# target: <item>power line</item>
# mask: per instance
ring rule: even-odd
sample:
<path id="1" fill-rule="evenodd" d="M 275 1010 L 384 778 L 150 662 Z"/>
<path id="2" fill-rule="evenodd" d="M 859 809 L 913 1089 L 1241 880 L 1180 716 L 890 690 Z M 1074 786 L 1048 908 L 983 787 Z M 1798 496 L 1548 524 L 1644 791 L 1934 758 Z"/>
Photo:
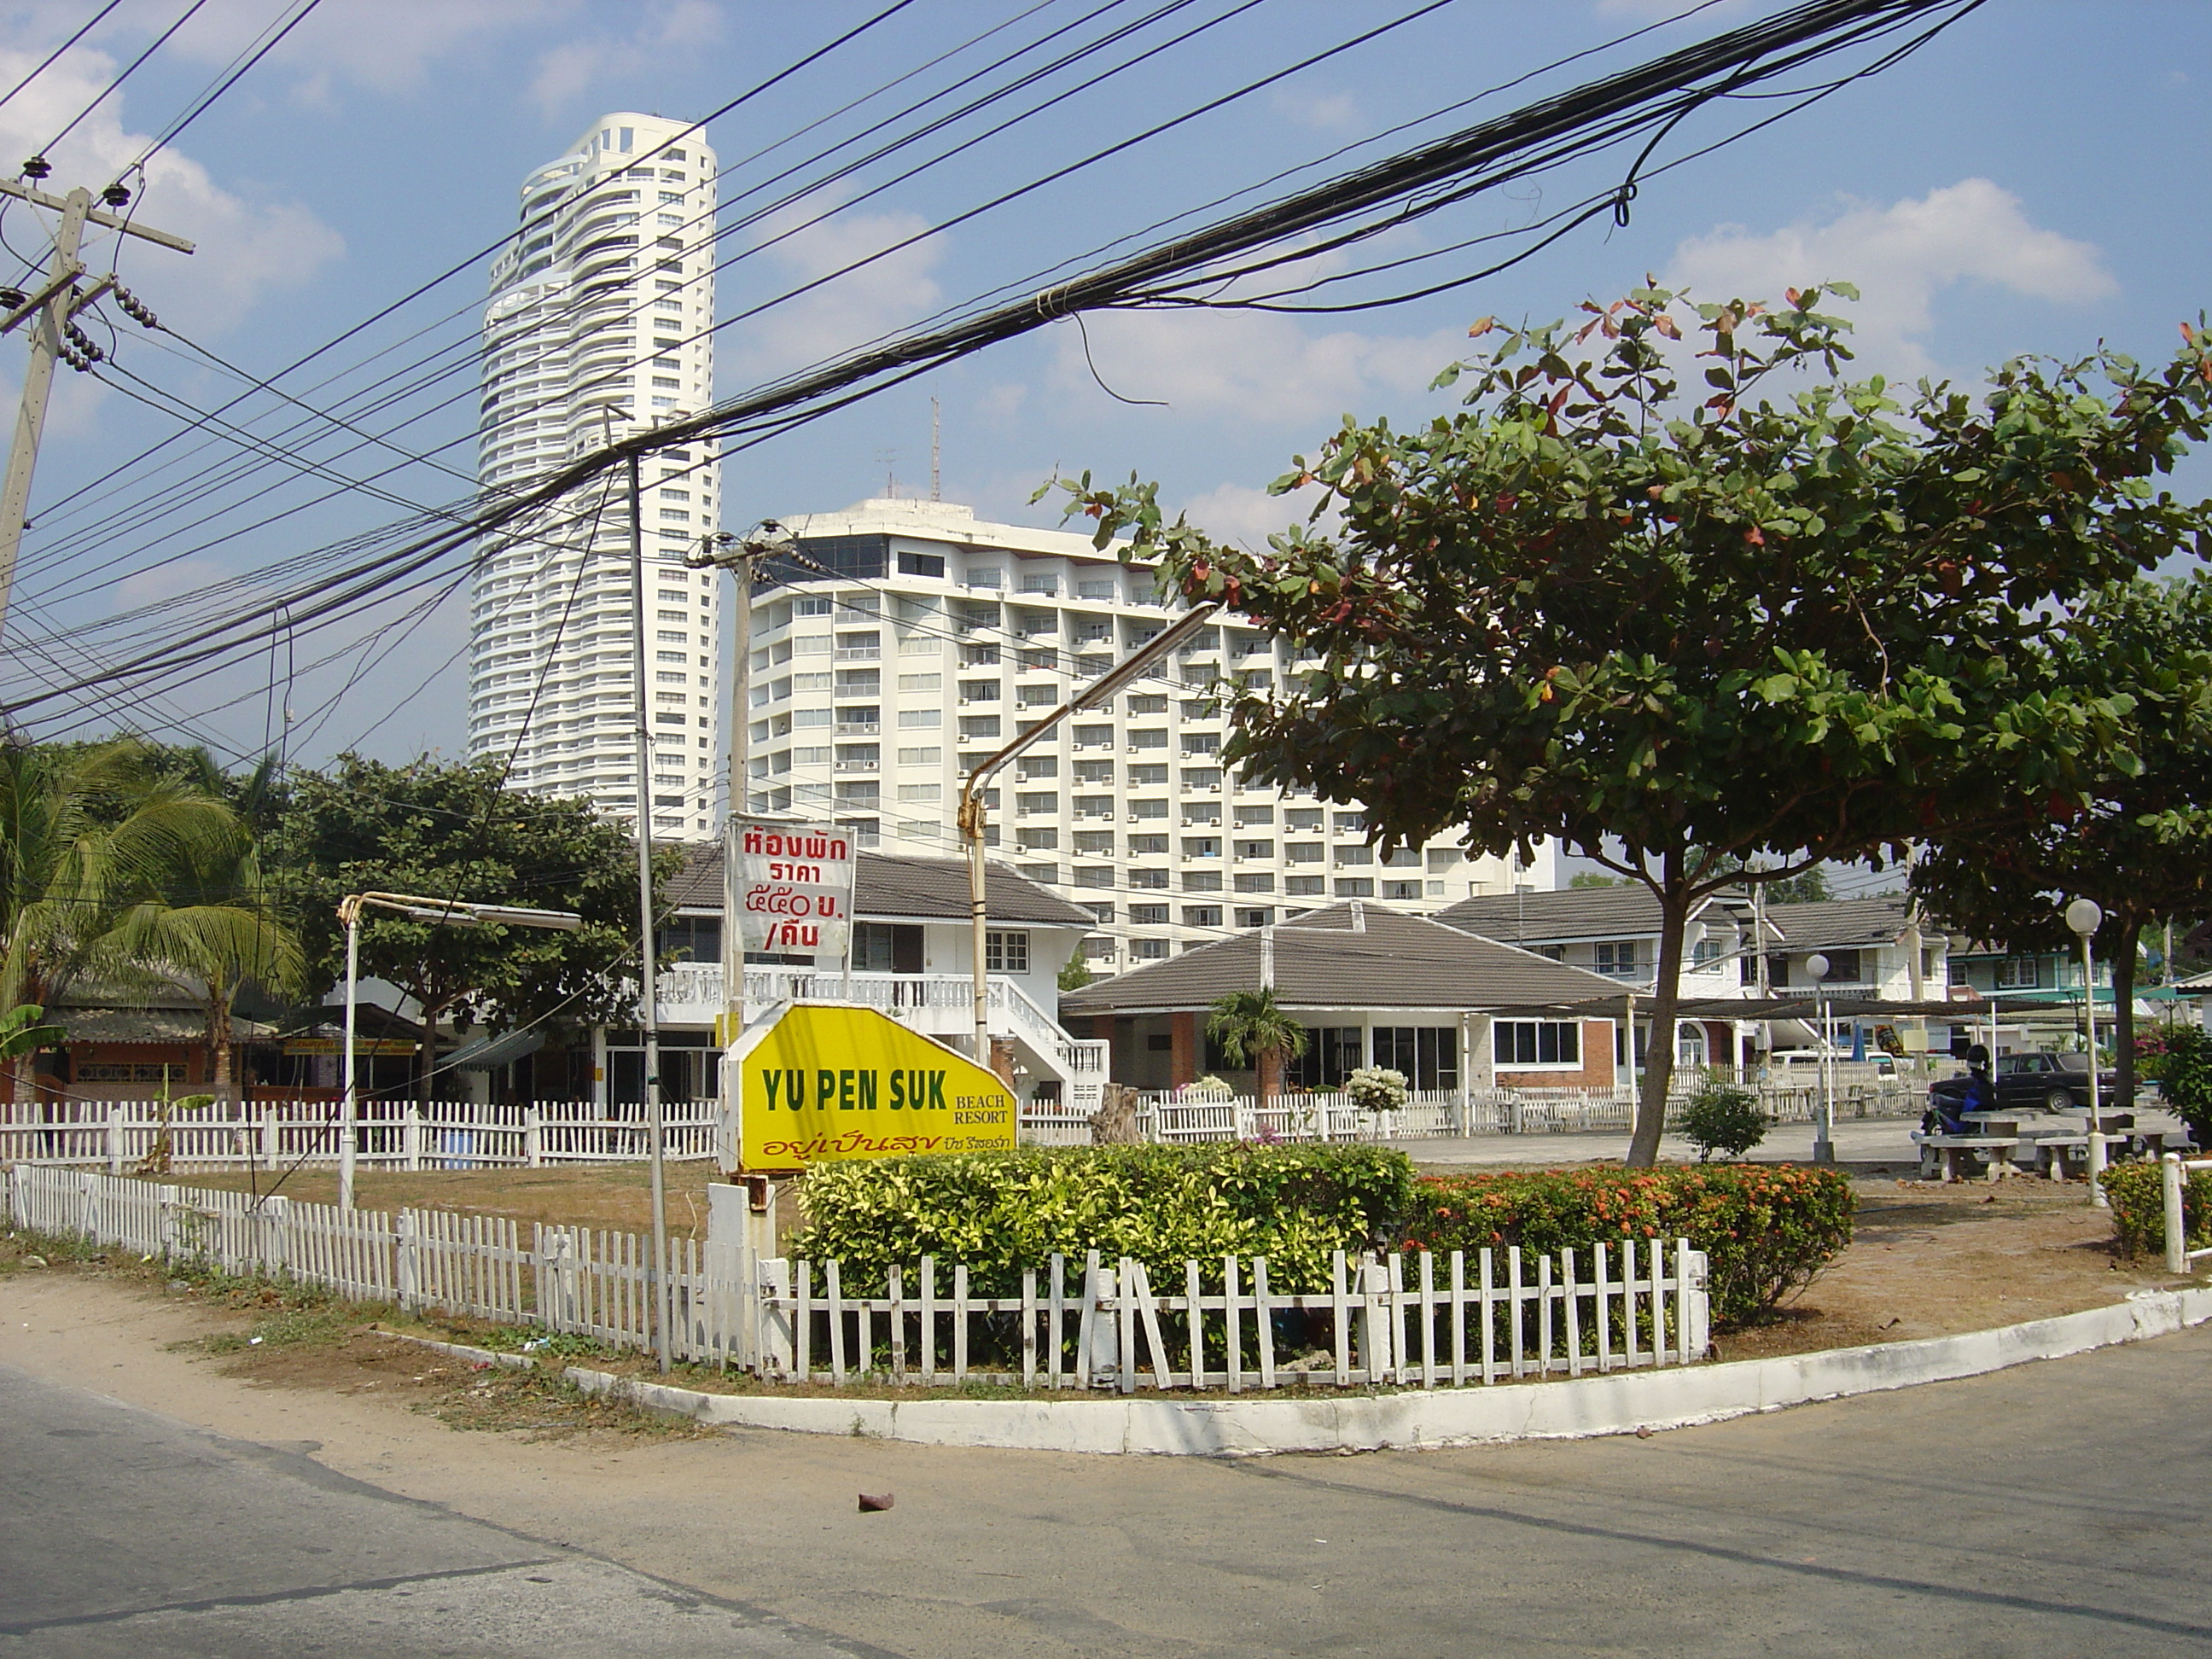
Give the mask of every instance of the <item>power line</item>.
<path id="1" fill-rule="evenodd" d="M 581 486 L 635 452 L 699 441 L 714 434 L 755 434 L 738 448 L 981 349 L 1032 331 L 1074 311 L 1148 302 L 1201 281 L 1224 257 L 1462 179 L 1516 153 L 1597 127 L 1605 143 L 1666 121 L 1714 94 L 1698 82 L 1718 76 L 1735 88 L 1894 29 L 1912 17 L 1947 11 L 1946 24 L 1975 8 L 1979 0 L 1819 0 L 1343 177 L 1142 252 L 1029 300 L 848 356 L 702 414 L 622 440 L 556 471 L 475 520 L 483 535 Z M 238 629 L 269 613 L 266 605 L 125 665 L 125 672 L 150 668 L 186 647 L 217 652 L 252 644 L 259 635 Z M 1001 204 L 1191 117 L 1186 114 L 993 200 Z M 434 541 L 412 544 L 388 561 L 399 577 L 419 570 L 440 551 Z M 20 711 L 82 688 L 51 687 L 10 706 Z M 361 597 L 381 586 L 368 566 L 348 578 L 363 584 L 349 593 Z M 1291 72 L 1286 70 L 1208 103 L 1212 108 Z M 1294 65 L 1305 68 L 1352 43 Z M 945 221 L 958 223 L 993 204 Z"/>
<path id="2" fill-rule="evenodd" d="M 107 0 L 106 3 L 75 32 L 4 94 L 0 94 L 0 106 L 4 106 L 21 93 L 116 9 L 122 0 Z"/>
<path id="3" fill-rule="evenodd" d="M 33 174 L 27 165 L 24 171 L 28 176 L 44 178 L 44 158 L 55 149 L 109 96 L 120 88 L 122 85 L 205 5 L 207 0 L 192 0 L 185 11 L 55 135 L 33 157 L 42 169 Z"/>

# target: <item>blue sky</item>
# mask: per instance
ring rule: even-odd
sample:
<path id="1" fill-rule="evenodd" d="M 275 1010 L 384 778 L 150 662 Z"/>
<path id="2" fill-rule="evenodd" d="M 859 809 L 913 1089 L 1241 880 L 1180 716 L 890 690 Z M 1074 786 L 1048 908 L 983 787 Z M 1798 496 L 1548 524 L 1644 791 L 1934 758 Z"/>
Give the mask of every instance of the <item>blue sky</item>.
<path id="1" fill-rule="evenodd" d="M 1405 421 L 1445 406 L 1425 386 L 1478 315 L 1551 317 L 1656 275 L 1751 295 L 1833 276 L 1857 282 L 1863 366 L 1893 374 L 1961 374 L 2013 352 L 2162 354 L 2209 299 L 2206 220 L 2191 186 L 2206 166 L 2212 12 L 2197 4 L 1992 0 L 1917 56 L 1740 145 L 1643 183 L 1626 228 L 1601 219 L 1480 286 L 1391 310 L 1306 319 L 1210 312 L 1107 316 L 1089 325 L 1097 374 L 1138 408 L 1102 392 L 1066 322 L 802 429 L 731 465 L 725 483 L 732 526 L 927 485 L 930 398 L 944 405 L 944 492 L 992 517 L 1050 523 L 1026 498 L 1054 467 L 1157 477 L 1167 498 L 1221 533 L 1256 537 L 1285 517 L 1262 487 L 1348 412 Z M 490 242 L 513 221 L 517 184 L 605 110 L 701 113 L 820 46 L 881 6 L 702 0 L 595 6 L 514 0 L 330 0 L 161 156 L 135 210 L 202 240 L 192 258 L 132 246 L 120 269 L 163 319 L 240 368 L 268 374 Z M 1529 4 L 1465 0 L 720 337 L 718 380 L 724 396 L 1274 173 L 1326 153 L 1684 9 L 1628 0 Z M 886 162 L 769 222 L 821 222 L 734 264 L 719 283 L 722 315 L 1414 8 L 1413 3 L 1197 0 L 1134 36 L 1122 56 L 1214 19 L 1199 36 L 913 179 L 854 202 L 895 169 Z M 304 712 L 295 757 L 312 763 L 356 743 L 389 758 L 462 744 L 461 605 L 453 602 L 381 647 L 270 690 L 299 659 L 198 688 L 161 712 L 238 751 L 258 747 L 288 702 Z M 354 491 L 250 532 L 244 487 L 201 529 L 167 519 L 131 537 L 40 547 L 117 506 L 120 484 L 76 501 L 29 538 L 10 638 L 178 594 L 258 562 L 386 524 L 399 509 Z M 738 159 L 820 118 L 840 137 L 884 105 L 833 112 L 900 74 L 933 88 L 957 71 L 919 66 L 995 24 L 1004 43 L 1075 21 L 1103 0 L 916 0 L 893 19 L 714 125 L 726 198 L 773 169 Z M 101 183 L 280 9 L 278 0 L 213 0 L 57 151 L 55 183 Z M 0 158 L 12 167 L 174 19 L 185 0 L 127 0 L 78 50 L 0 110 Z M 179 422 L 65 374 L 36 499 L 52 503 Z M 1545 180 L 1542 197 L 1483 198 L 1394 240 L 1397 252 L 1515 227 L 1618 175 L 1617 160 Z M 1732 1 L 1474 106 L 1489 113 L 1773 9 Z M 118 362 L 203 409 L 240 389 L 219 370 L 125 334 Z M 0 11 L 0 74 L 9 85 L 89 14 L 83 3 Z M 380 348 L 420 327 L 457 340 L 483 288 L 479 266 L 363 338 Z M 471 398 L 408 427 L 404 441 L 467 472 Z M 386 483 L 422 504 L 465 494 L 453 477 L 414 465 Z M 28 256 L 39 240 L 20 210 L 0 221 L 0 237 Z M 1157 1 L 1107 11 L 1089 33 L 1159 9 Z M 0 379 L 11 398 L 21 348 L 0 345 Z M 184 476 L 218 464 L 220 443 L 179 465 Z M 2212 489 L 2212 468 L 2192 464 L 2184 483 Z"/>

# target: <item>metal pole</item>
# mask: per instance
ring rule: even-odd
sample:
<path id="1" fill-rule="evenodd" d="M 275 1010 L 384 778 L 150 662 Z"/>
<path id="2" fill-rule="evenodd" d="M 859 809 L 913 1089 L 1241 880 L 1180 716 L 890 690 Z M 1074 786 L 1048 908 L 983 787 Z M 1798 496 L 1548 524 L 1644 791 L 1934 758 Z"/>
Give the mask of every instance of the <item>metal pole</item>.
<path id="1" fill-rule="evenodd" d="M 343 1094 L 340 1153 L 338 1205 L 342 1210 L 355 1208 L 355 1170 L 356 1126 L 358 1113 L 357 1091 L 356 1023 L 360 906 L 357 900 L 348 898 L 338 908 L 346 931 L 347 946 L 344 1011 Z"/>
<path id="2" fill-rule="evenodd" d="M 1835 1160 L 1832 1136 L 1833 1047 L 1830 1005 L 1824 985 L 1815 992 L 1820 1004 L 1822 1044 L 1820 1073 L 1822 1096 L 1820 1116 L 1814 1149 L 1814 1158 L 1817 1164 L 1832 1164 Z"/>
<path id="3" fill-rule="evenodd" d="M 732 690 L 727 796 L 730 816 L 741 824 L 750 817 L 750 689 L 753 602 L 752 564 L 750 548 L 744 548 L 732 569 L 736 583 L 736 660 Z M 733 1044 L 745 1021 L 743 928 L 734 909 L 726 902 L 724 925 L 725 1014 L 734 1027 L 725 1040 Z"/>
<path id="4" fill-rule="evenodd" d="M 659 1072 L 655 922 L 652 860 L 651 735 L 647 673 L 645 569 L 642 538 L 641 457 L 634 448 L 628 456 L 629 537 L 634 587 L 634 637 L 635 707 L 637 726 L 635 802 L 641 938 L 640 1006 L 643 1051 L 643 1085 L 649 1142 L 653 1261 L 651 1273 L 656 1355 L 659 1371 L 666 1375 L 672 1365 L 664 1162 L 664 1115 Z"/>
<path id="5" fill-rule="evenodd" d="M 988 989 L 986 964 L 987 937 L 987 876 L 984 794 L 980 788 L 972 789 L 961 804 L 957 826 L 968 842 L 971 932 L 972 976 L 972 1053 L 978 1064 L 988 1067 L 990 1060 L 988 1030 Z"/>
<path id="6" fill-rule="evenodd" d="M 2094 991 L 2092 935 L 2085 931 L 2081 936 L 2084 976 L 2084 1014 L 2087 1034 L 2087 1060 L 2089 1108 L 2087 1160 L 2090 1204 L 2096 1207 L 2109 1207 L 2109 1202 L 2100 1178 L 2106 1166 L 2106 1141 L 2101 1127 L 2101 1106 L 2094 994 Z"/>

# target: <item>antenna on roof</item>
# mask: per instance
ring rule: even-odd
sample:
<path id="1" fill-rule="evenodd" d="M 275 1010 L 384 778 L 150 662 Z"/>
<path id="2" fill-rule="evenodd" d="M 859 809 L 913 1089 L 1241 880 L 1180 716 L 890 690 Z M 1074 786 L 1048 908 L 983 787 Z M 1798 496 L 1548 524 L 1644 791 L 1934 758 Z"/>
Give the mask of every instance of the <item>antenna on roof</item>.
<path id="1" fill-rule="evenodd" d="M 932 416 L 931 428 L 931 501 L 941 501 L 941 405 L 939 399 L 933 397 L 931 400 Z"/>

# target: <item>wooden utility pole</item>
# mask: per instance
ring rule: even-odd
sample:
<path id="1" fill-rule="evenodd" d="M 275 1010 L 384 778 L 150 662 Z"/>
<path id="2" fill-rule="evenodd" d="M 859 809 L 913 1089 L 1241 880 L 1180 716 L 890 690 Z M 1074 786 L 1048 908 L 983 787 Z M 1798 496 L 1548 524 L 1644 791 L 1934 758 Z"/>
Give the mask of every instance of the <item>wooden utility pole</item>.
<path id="1" fill-rule="evenodd" d="M 0 180 L 0 193 L 61 213 L 44 283 L 0 318 L 0 335 L 31 319 L 28 360 L 22 385 L 16 428 L 0 492 L 0 634 L 3 634 L 14 574 L 28 513 L 29 494 L 58 356 L 61 357 L 76 316 L 118 284 L 112 272 L 82 288 L 79 283 L 87 272 L 78 256 L 88 222 L 190 254 L 192 242 L 94 208 L 92 193 L 80 187 L 59 198 L 19 182 Z M 111 186 L 106 198 L 118 208 L 129 201 L 118 186 Z M 98 349 L 72 348 L 70 356 L 96 356 Z"/>

